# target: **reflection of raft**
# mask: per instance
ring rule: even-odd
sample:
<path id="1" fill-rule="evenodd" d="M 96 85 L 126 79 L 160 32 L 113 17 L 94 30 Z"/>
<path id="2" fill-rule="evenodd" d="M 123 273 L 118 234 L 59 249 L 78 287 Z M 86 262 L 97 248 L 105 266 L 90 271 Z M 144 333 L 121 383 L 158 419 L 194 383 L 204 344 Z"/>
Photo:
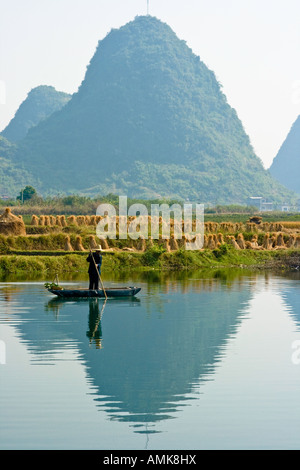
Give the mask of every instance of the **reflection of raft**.
<path id="1" fill-rule="evenodd" d="M 65 298 L 91 298 L 95 297 L 104 298 L 105 296 L 103 289 L 96 290 L 82 289 L 72 290 L 64 289 L 60 290 L 52 289 L 47 289 L 52 293 L 60 297 Z M 141 288 L 135 287 L 109 287 L 105 289 L 107 297 L 130 297 L 135 296 L 139 291 L 140 293 Z"/>

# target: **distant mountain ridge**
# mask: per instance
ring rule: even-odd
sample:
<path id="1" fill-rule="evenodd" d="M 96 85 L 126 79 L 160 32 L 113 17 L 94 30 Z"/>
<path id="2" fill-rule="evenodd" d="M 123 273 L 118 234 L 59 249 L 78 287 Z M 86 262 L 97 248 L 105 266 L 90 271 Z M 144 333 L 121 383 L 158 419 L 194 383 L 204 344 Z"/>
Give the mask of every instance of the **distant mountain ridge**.
<path id="1" fill-rule="evenodd" d="M 130 197 L 168 197 L 218 203 L 244 203 L 249 196 L 261 195 L 272 200 L 284 199 L 292 193 L 275 181 L 255 154 L 236 112 L 228 103 L 214 74 L 172 30 L 169 26 L 154 17 L 142 16 L 116 30 L 112 30 L 103 40 L 99 41 L 97 49 L 87 69 L 85 77 L 79 89 L 62 108 L 30 129 L 24 139 L 19 142 L 14 157 L 15 163 L 22 162 L 35 179 L 40 181 L 40 191 L 45 192 L 80 192 L 89 195 L 112 193 L 126 194 Z"/>
<path id="2" fill-rule="evenodd" d="M 54 112 L 59 110 L 70 100 L 71 95 L 66 93 L 57 91 L 54 87 L 50 86 L 42 85 L 31 90 L 28 94 L 26 98 L 21 104 L 14 117 L 7 126 L 1 133 L 1 135 L 12 142 L 16 142 L 22 140 L 26 135 L 29 129 L 35 126 L 48 117 Z"/>
<path id="3" fill-rule="evenodd" d="M 300 115 L 299 115 L 289 132 L 279 151 L 274 159 L 269 172 L 282 184 L 291 190 L 296 192 L 300 196 Z"/>

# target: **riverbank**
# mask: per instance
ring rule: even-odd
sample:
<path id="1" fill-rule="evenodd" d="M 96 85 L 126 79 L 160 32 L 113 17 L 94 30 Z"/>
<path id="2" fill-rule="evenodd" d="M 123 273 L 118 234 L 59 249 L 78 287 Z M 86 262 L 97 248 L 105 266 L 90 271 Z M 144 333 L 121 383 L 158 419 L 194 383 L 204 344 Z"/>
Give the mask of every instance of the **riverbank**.
<path id="1" fill-rule="evenodd" d="M 292 270 L 299 269 L 300 263 L 300 250 L 236 250 L 227 244 L 218 249 L 212 250 L 190 251 L 182 249 L 168 253 L 157 249 L 150 249 L 144 252 L 126 252 L 108 251 L 103 254 L 103 272 L 110 271 L 155 270 L 166 270 L 170 271 L 181 270 L 231 268 L 271 269 Z M 23 273 L 38 273 L 42 274 L 87 272 L 86 252 L 29 252 L 23 251 L 0 255 L 0 275 Z"/>

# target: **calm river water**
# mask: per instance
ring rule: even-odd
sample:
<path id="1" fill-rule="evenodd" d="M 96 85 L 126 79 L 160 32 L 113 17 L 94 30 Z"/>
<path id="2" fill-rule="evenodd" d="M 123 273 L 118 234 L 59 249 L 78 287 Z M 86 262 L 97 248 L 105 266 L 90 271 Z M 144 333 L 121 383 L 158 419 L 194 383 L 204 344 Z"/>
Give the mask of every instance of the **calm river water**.
<path id="1" fill-rule="evenodd" d="M 283 276 L 270 273 L 243 273 L 229 270 L 210 273 L 136 274 L 120 278 L 104 276 L 105 285 L 136 285 L 143 288 L 134 300 L 108 300 L 103 308 L 103 300 L 57 300 L 44 289 L 44 279 L 27 282 L 10 278 L 0 283 L 0 449 L 133 449 L 138 450 L 149 449 L 300 449 L 300 278 L 298 273 Z M 81 287 L 88 285 L 85 279 L 63 279 L 62 285 Z"/>

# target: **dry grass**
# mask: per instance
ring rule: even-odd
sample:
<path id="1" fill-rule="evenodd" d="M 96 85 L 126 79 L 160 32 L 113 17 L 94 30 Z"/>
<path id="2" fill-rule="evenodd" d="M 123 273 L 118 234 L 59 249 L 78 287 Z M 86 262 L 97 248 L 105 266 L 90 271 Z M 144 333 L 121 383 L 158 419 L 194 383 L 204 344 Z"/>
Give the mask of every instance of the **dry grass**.
<path id="1" fill-rule="evenodd" d="M 281 222 L 281 225 L 285 228 L 289 229 L 290 230 L 296 230 L 300 231 L 300 221 L 290 221 L 292 222 L 286 221 L 288 222 Z"/>

